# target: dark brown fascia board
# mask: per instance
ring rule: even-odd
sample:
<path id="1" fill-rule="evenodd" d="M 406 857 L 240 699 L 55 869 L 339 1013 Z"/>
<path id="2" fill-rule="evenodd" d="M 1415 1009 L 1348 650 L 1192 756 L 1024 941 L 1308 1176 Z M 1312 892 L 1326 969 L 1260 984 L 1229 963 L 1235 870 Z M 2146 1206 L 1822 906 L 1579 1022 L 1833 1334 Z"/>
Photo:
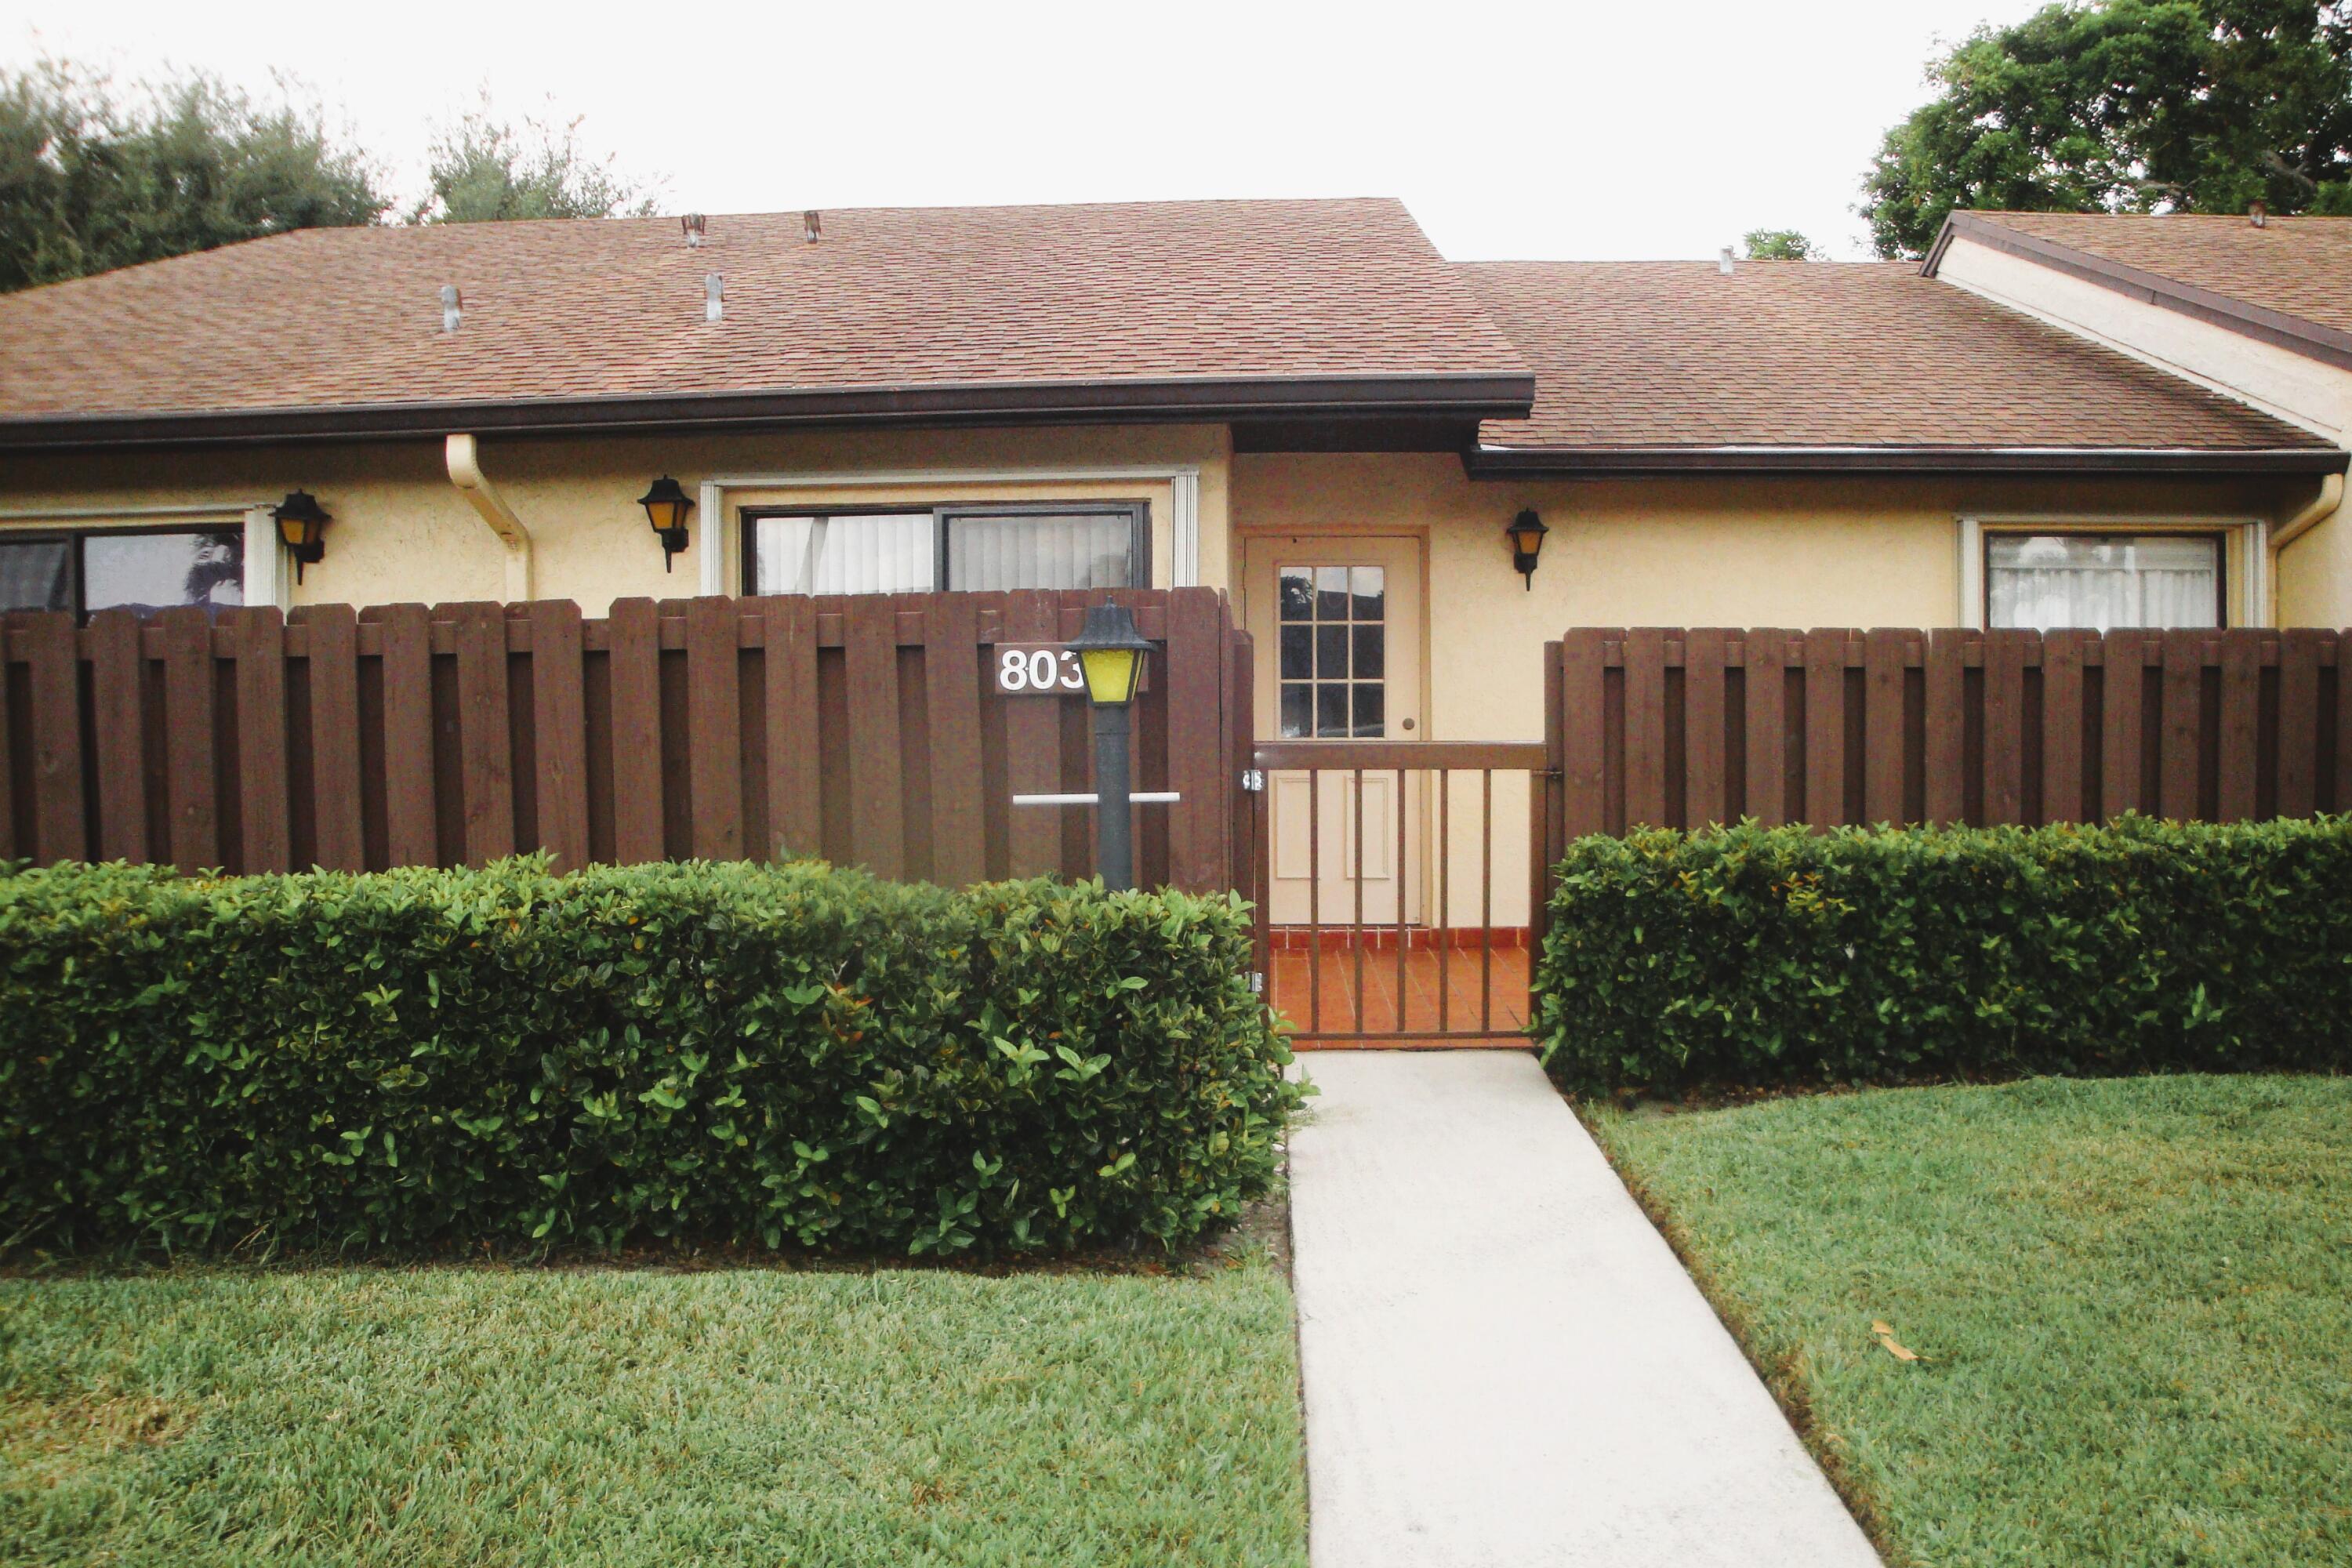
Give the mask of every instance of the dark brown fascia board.
<path id="1" fill-rule="evenodd" d="M 0 419 L 0 450 L 26 451 L 255 445 L 296 441 L 424 438 L 462 433 L 512 435 L 654 433 L 744 427 L 1212 422 L 1282 417 L 1375 417 L 1524 418 L 1533 406 L 1534 379 L 1528 374 L 1169 379 L 1124 382 L 967 384 L 767 393 L 639 396 L 624 398 L 320 406 L 173 414 Z"/>
<path id="2" fill-rule="evenodd" d="M 1922 276 L 1935 277 L 1952 239 L 1961 237 L 2146 302 L 2189 316 L 2341 368 L 2352 368 L 2352 334 L 2241 300 L 2035 236 L 2024 234 L 1972 212 L 1952 212 L 1921 266 Z"/>
<path id="3" fill-rule="evenodd" d="M 1482 447 L 1464 453 L 1464 466 L 1473 479 L 1548 478 L 1658 477 L 1700 475 L 2042 474 L 2207 476 L 2332 474 L 2345 472 L 2352 453 L 2333 447 L 2225 449 L 1939 447 L 1803 447 L 1507 448 Z"/>

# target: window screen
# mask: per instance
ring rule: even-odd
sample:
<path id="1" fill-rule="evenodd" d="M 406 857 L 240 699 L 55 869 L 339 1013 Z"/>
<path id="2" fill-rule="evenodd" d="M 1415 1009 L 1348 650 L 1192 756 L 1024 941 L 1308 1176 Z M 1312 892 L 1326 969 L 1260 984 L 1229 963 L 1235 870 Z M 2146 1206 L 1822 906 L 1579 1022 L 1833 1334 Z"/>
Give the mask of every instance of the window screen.
<path id="1" fill-rule="evenodd" d="M 2209 535 L 1994 534 L 1987 537 L 1988 624 L 1992 626 L 2033 628 L 2211 627 L 2221 625 L 2221 542 Z"/>

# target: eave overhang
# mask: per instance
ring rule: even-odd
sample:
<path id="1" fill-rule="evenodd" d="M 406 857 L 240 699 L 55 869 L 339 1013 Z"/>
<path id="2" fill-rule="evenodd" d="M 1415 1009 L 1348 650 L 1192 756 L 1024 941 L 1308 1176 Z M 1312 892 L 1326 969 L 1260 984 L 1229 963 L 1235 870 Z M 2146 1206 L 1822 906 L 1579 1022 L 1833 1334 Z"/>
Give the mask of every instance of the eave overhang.
<path id="1" fill-rule="evenodd" d="M 1612 478 L 1620 477 L 1917 474 L 1922 475 L 2028 475 L 2306 476 L 2345 472 L 2352 452 L 2323 447 L 2241 449 L 1943 447 L 1934 446 L 1735 446 L 1652 447 L 1505 447 L 1481 446 L 1464 453 L 1464 467 L 1472 479 Z"/>
<path id="2" fill-rule="evenodd" d="M 435 439 L 457 433 L 541 436 L 765 428 L 1134 423 L 1216 423 L 1274 419 L 1523 419 L 1533 406 L 1534 377 L 1518 373 L 955 384 L 603 398 L 409 403 L 0 418 L 0 451 L 86 451 L 121 448 L 247 446 L 305 441 Z"/>
<path id="3" fill-rule="evenodd" d="M 2042 237 L 2022 233 L 1972 213 L 1957 211 L 1949 215 L 1921 265 L 1922 276 L 1936 277 L 1952 240 L 1962 237 L 1997 251 L 2024 258 L 2134 299 L 2185 315 L 2341 368 L 2352 369 L 2352 333 L 2255 305 Z"/>

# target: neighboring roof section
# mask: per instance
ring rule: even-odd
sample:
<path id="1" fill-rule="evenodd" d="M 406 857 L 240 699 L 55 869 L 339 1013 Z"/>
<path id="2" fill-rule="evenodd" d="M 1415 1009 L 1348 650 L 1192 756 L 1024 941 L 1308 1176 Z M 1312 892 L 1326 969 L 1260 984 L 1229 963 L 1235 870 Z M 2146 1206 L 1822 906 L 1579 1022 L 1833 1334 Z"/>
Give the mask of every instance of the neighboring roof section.
<path id="1" fill-rule="evenodd" d="M 1894 263 L 1738 262 L 1727 277 L 1712 262 L 1515 262 L 1466 264 L 1465 275 L 1537 369 L 1538 395 L 1531 418 L 1486 422 L 1473 471 L 1844 468 L 2340 468 L 2343 456 L 2319 438 L 2246 406 Z"/>
<path id="2" fill-rule="evenodd" d="M 1933 277 L 1952 238 L 1964 237 L 2340 365 L 2352 366 L 2352 217 L 2271 217 L 2259 228 L 2243 216 L 1957 212 L 1951 215 L 1922 268 Z"/>
<path id="3" fill-rule="evenodd" d="M 824 211 L 813 244 L 799 213 L 709 217 L 705 244 L 689 248 L 676 218 L 523 222 L 302 231 L 0 298 L 0 445 L 45 428 L 112 438 L 143 430 L 218 437 L 818 418 L 1223 417 L 1241 410 L 1476 416 L 1524 408 L 1532 389 L 1525 362 L 1396 201 L 1338 200 Z M 705 321 L 705 274 L 723 277 L 724 319 Z M 461 289 L 462 324 L 444 332 L 440 289 Z"/>

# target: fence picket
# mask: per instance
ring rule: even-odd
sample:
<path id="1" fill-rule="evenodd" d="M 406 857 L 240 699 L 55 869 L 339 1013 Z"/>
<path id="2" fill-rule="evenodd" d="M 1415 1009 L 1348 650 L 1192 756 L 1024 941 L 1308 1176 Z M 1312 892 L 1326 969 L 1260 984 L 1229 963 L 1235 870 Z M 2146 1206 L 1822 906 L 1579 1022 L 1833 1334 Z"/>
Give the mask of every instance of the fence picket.
<path id="1" fill-rule="evenodd" d="M 2277 734 L 2278 743 L 2276 810 L 2282 817 L 2308 816 L 2316 809 L 2317 742 L 2319 731 L 2319 668 L 2323 647 L 2335 641 L 2334 632 L 2298 627 L 2285 631 L 2281 637 Z"/>
<path id="2" fill-rule="evenodd" d="M 2202 668 L 2202 647 L 2207 634 L 2199 631 L 2176 629 L 2161 633 L 2162 669 L 2158 810 L 2168 819 L 2187 820 L 2196 816 L 2199 802 L 2198 751 L 2200 739 Z"/>
<path id="3" fill-rule="evenodd" d="M 612 716 L 612 769 L 616 860 L 624 865 L 660 859 L 667 856 L 660 674 L 660 635 L 656 607 L 650 598 L 624 598 L 610 606 L 608 652 Z"/>
<path id="4" fill-rule="evenodd" d="M 2137 628 L 2119 628 L 2106 634 L 2102 672 L 2102 763 L 2101 815 L 2106 818 L 2147 807 L 2143 798 L 2143 743 L 2146 634 Z"/>
<path id="5" fill-rule="evenodd" d="M 1665 630 L 1654 626 L 1628 628 L 1623 641 L 1625 749 L 1624 753 L 1625 824 L 1627 827 L 1665 826 L 1666 721 L 1664 692 Z"/>
<path id="6" fill-rule="evenodd" d="M 690 600 L 686 614 L 689 786 L 694 828 L 693 854 L 705 859 L 732 859 L 743 853 L 739 626 L 740 614 L 734 600 L 713 596 Z"/>
<path id="7" fill-rule="evenodd" d="M 293 622 L 304 628 L 307 645 L 313 818 L 316 864 L 331 870 L 359 870 L 365 868 L 356 615 L 351 605 L 333 605 L 300 607 L 292 612 Z"/>
<path id="8" fill-rule="evenodd" d="M 1966 655 L 1979 635 L 1966 628 L 1937 627 L 1927 634 L 1925 681 L 1923 754 L 1925 819 L 1931 826 L 1960 824 L 1965 816 Z"/>
<path id="9" fill-rule="evenodd" d="M 1904 723 L 1906 664 L 1909 634 L 1902 629 L 1873 628 L 1864 636 L 1864 796 L 1863 820 L 1867 825 L 1899 825 L 1904 821 L 1905 746 Z"/>
<path id="10" fill-rule="evenodd" d="M 1559 763 L 1563 841 L 1606 831 L 1603 643 L 1610 636 L 1622 636 L 1598 628 L 1575 628 L 1565 633 L 1559 645 L 1561 742 Z"/>
<path id="11" fill-rule="evenodd" d="M 1695 828 L 1732 820 L 1735 814 L 1729 795 L 1725 706 L 1727 646 L 1731 634 L 1723 628 L 1695 628 L 1684 633 L 1685 826 Z"/>
<path id="12" fill-rule="evenodd" d="M 26 618 L 30 645 L 30 714 L 33 735 L 36 857 L 43 863 L 85 858 L 87 851 L 79 702 L 79 682 L 74 616 L 68 611 L 40 613 Z"/>
<path id="13" fill-rule="evenodd" d="M 760 605 L 765 633 L 764 668 L 769 844 L 759 847 L 761 853 L 779 857 L 816 855 L 822 848 L 820 742 L 816 668 L 816 624 L 814 600 L 798 596 L 767 596 Z"/>
<path id="14" fill-rule="evenodd" d="M 436 865 L 439 857 L 431 682 L 431 626 L 425 605 L 410 604 L 384 606 L 371 612 L 381 628 L 380 672 L 383 690 L 384 792 L 390 860 L 394 865 Z"/>
<path id="15" fill-rule="evenodd" d="M 587 771 L 583 619 L 578 605 L 568 601 L 541 601 L 529 605 L 532 651 L 530 663 L 534 739 L 534 773 L 540 839 L 558 870 L 576 869 L 591 860 Z"/>
<path id="16" fill-rule="evenodd" d="M 144 709 L 144 659 L 140 620 L 129 609 L 110 609 L 93 615 L 89 626 L 95 732 L 93 736 L 100 798 L 100 854 L 106 858 L 144 862 L 149 857 Z"/>
<path id="17" fill-rule="evenodd" d="M 2217 816 L 2222 821 L 2246 821 L 2255 816 L 2260 705 L 2260 661 L 2267 634 L 2251 629 L 2223 631 L 2220 647 L 2221 693 Z"/>
<path id="18" fill-rule="evenodd" d="M 1754 628 L 1745 637 L 1745 813 L 1765 826 L 1779 826 L 1789 820 L 1786 784 L 1787 763 L 1787 652 L 1791 632 L 1783 628 Z"/>
<path id="19" fill-rule="evenodd" d="M 292 869 L 286 722 L 284 623 L 280 610 L 271 605 L 244 608 L 229 617 L 235 634 L 240 828 L 239 871 L 248 874 L 287 871 Z"/>
<path id="20" fill-rule="evenodd" d="M 220 864 L 215 773 L 215 683 L 209 614 L 200 607 L 167 609 L 157 617 L 164 641 L 165 764 L 171 861 L 183 871 L 197 871 Z"/>

